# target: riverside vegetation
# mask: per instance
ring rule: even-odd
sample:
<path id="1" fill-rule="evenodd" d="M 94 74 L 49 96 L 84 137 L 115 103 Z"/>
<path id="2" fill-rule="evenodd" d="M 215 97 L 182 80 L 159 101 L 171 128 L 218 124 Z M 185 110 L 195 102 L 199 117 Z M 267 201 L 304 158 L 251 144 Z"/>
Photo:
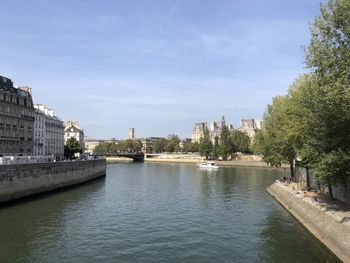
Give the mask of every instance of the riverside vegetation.
<path id="1" fill-rule="evenodd" d="M 343 185 L 346 196 L 347 207 L 349 207 L 350 147 L 350 0 L 330 0 L 325 4 L 321 4 L 320 13 L 311 26 L 311 37 L 309 45 L 305 49 L 305 63 L 310 72 L 301 76 L 289 87 L 288 93 L 284 96 L 273 97 L 272 104 L 268 105 L 264 118 L 264 129 L 255 136 L 253 150 L 263 155 L 263 160 L 273 166 L 279 166 L 283 163 L 290 164 L 291 176 L 294 176 L 293 164 L 297 158 L 307 170 L 312 169 L 313 174 L 320 184 L 328 185 L 329 196 L 333 199 L 332 185 Z"/>
<path id="2" fill-rule="evenodd" d="M 248 135 L 241 131 L 237 131 L 230 132 L 225 125 L 220 135 L 220 139 L 216 136 L 213 144 L 207 128 L 204 130 L 204 134 L 199 143 L 195 142 L 185 144 L 183 148 L 180 147 L 180 138 L 176 135 L 170 135 L 166 138 L 162 138 L 154 142 L 152 149 L 149 149 L 154 153 L 176 153 L 180 152 L 189 153 L 189 152 L 194 153 L 198 152 L 207 159 L 217 159 L 221 156 L 223 160 L 226 160 L 232 156 L 237 152 L 250 153 L 250 139 Z M 101 143 L 95 147 L 94 152 L 99 155 L 113 156 L 119 152 L 138 152 L 142 150 L 142 142 L 139 140 L 134 140 L 128 139 L 117 143 L 113 142 L 107 142 Z"/>

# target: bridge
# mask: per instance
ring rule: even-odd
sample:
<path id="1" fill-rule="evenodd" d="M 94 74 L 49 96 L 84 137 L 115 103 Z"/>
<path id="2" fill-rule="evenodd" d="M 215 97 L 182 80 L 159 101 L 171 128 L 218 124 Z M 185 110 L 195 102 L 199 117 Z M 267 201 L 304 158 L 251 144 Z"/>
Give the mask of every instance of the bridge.
<path id="1" fill-rule="evenodd" d="M 132 161 L 139 162 L 143 162 L 145 156 L 143 152 L 138 152 L 140 153 L 117 153 L 112 156 L 119 157 L 124 157 L 129 158 L 134 160 Z"/>

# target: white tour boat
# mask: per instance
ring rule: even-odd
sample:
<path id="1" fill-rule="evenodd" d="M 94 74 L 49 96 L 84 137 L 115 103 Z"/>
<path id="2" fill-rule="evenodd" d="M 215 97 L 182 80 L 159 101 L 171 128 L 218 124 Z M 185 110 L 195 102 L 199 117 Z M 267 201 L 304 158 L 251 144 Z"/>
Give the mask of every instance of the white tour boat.
<path id="1" fill-rule="evenodd" d="M 212 161 L 210 161 L 206 162 L 197 164 L 199 166 L 197 167 L 203 168 L 216 169 L 220 167 L 214 164 L 216 163 Z"/>

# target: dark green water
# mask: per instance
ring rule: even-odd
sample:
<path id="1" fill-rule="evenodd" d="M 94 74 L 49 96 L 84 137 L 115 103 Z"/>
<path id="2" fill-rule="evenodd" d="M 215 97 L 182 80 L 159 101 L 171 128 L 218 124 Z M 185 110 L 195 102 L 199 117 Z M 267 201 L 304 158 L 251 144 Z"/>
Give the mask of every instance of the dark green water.
<path id="1" fill-rule="evenodd" d="M 283 174 L 278 170 L 258 168 L 224 168 L 211 172 L 199 169 L 192 165 L 170 164 L 121 164 L 108 165 L 106 178 L 78 187 L 18 203 L 0 208 L 0 262 L 294 262 L 337 262 L 337 258 L 333 255 L 272 198 L 266 193 L 265 188 Z"/>

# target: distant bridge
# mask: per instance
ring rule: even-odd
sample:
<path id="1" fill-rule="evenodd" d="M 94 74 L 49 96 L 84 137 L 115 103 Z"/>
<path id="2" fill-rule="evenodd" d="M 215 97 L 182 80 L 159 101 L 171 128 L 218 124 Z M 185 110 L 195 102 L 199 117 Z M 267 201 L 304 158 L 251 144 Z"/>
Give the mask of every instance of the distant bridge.
<path id="1" fill-rule="evenodd" d="M 143 152 L 138 152 L 140 153 L 117 153 L 112 156 L 119 157 L 124 157 L 129 158 L 134 160 L 132 161 L 143 162 L 144 160 L 144 158 L 145 156 Z"/>

